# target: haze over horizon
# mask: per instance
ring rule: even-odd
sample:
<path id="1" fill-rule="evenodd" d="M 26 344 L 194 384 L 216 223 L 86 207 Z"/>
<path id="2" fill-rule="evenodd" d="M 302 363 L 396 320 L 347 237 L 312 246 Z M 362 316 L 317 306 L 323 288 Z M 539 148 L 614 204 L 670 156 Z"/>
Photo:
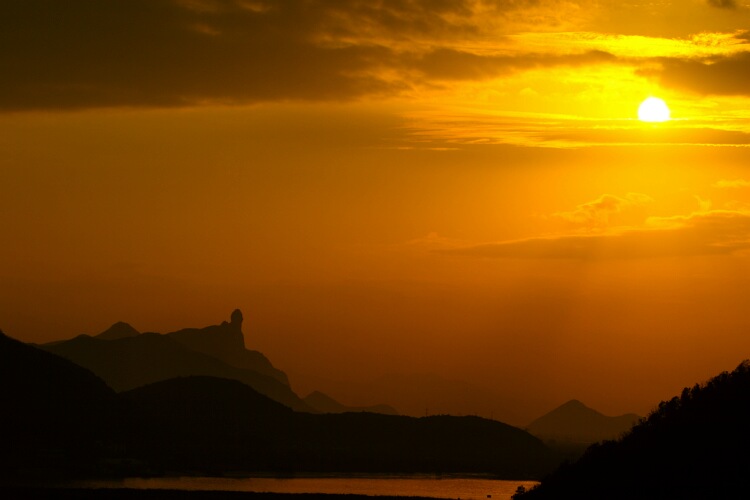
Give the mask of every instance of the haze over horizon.
<path id="1" fill-rule="evenodd" d="M 424 374 L 480 386 L 533 416 L 575 398 L 606 414 L 647 413 L 655 404 L 750 357 L 747 307 L 750 282 L 750 85 L 750 3 L 743 0 L 630 1 L 425 1 L 103 0 L 0 2 L 0 269 L 0 328 L 15 339 L 39 343 L 101 332 L 118 320 L 143 331 L 165 332 L 217 324 L 235 308 L 244 310 L 246 344 L 292 376 L 292 388 L 317 389 L 317 382 L 334 381 L 342 393 L 392 374 Z M 669 106 L 671 120 L 639 122 L 638 107 L 648 97 L 660 97 Z M 343 401 L 352 405 L 383 401 Z"/>

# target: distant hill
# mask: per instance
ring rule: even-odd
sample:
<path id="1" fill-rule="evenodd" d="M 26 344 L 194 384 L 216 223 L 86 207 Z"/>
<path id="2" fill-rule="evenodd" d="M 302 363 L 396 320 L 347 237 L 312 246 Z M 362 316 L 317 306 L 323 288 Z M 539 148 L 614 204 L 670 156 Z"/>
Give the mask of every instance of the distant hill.
<path id="1" fill-rule="evenodd" d="M 345 401 L 353 406 L 369 406 L 375 403 L 386 404 L 395 408 L 403 415 L 420 416 L 439 414 L 464 415 L 471 414 L 494 419 L 520 426 L 526 424 L 529 420 L 525 406 L 526 402 L 503 396 L 491 388 L 465 381 L 432 374 L 388 374 L 371 380 L 356 382 L 346 380 L 312 379 L 305 383 L 309 391 L 318 390 L 340 401 Z M 295 376 L 295 382 L 305 376 Z M 301 384 L 296 382 L 295 387 Z"/>
<path id="2" fill-rule="evenodd" d="M 261 353 L 245 350 L 242 329 L 242 314 L 238 310 L 233 313 L 231 322 L 199 329 L 187 329 L 163 335 L 155 333 L 140 333 L 125 323 L 117 323 L 97 337 L 82 335 L 66 341 L 43 344 L 41 348 L 66 358 L 98 375 L 111 387 L 117 391 L 122 391 L 162 380 L 193 375 L 205 375 L 238 380 L 254 388 L 259 392 L 296 410 L 314 411 L 294 393 L 286 381 L 286 375 L 274 368 Z"/>
<path id="3" fill-rule="evenodd" d="M 133 327 L 127 323 L 123 322 L 117 322 L 100 334 L 96 335 L 96 338 L 104 340 L 117 340 L 123 338 L 128 338 L 138 336 L 140 333 Z"/>
<path id="4" fill-rule="evenodd" d="M 631 428 L 641 418 L 637 415 L 630 414 L 614 417 L 606 416 L 576 400 L 571 400 L 535 420 L 527 426 L 527 430 L 533 435 L 545 441 L 552 441 L 589 444 L 600 441 L 615 439 Z"/>
<path id="5" fill-rule="evenodd" d="M 315 390 L 302 400 L 315 410 L 324 413 L 366 412 L 393 415 L 398 415 L 398 411 L 389 405 L 357 406 L 347 406 L 340 403 L 324 393 Z"/>
<path id="6" fill-rule="evenodd" d="M 731 373 L 723 373 L 703 384 L 684 389 L 680 396 L 663 402 L 644 420 L 618 441 L 610 441 L 590 447 L 577 463 L 561 468 L 541 482 L 538 487 L 516 498 L 526 500 L 572 498 L 579 499 L 645 500 L 654 499 L 723 499 L 746 498 L 750 487 L 750 364 L 746 360 Z"/>

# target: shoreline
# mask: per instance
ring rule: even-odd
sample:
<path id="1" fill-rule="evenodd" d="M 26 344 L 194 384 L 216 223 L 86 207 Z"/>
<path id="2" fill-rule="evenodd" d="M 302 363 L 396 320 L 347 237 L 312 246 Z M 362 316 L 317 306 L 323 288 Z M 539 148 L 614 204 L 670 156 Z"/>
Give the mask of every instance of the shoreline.
<path id="1" fill-rule="evenodd" d="M 255 500 L 363 500 L 371 499 L 388 500 L 404 499 L 417 500 L 436 500 L 432 497 L 408 496 L 391 496 L 348 494 L 308 493 L 286 493 L 204 490 L 152 489 L 122 488 L 106 488 L 56 487 L 33 486 L 23 487 L 0 487 L 0 493 L 5 498 L 11 498 L 15 500 L 171 500 L 183 499 L 192 500 L 238 500 L 242 499 Z"/>

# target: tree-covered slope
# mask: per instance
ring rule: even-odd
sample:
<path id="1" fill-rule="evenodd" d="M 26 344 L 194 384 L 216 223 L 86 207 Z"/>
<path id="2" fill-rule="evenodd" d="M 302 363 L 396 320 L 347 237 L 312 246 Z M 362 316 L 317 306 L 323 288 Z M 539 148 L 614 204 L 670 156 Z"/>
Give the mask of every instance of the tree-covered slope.
<path id="1" fill-rule="evenodd" d="M 573 498 L 578 499 L 723 499 L 746 498 L 750 489 L 750 362 L 741 363 L 732 373 L 725 372 L 703 384 L 684 389 L 679 397 L 663 402 L 644 420 L 621 439 L 592 446 L 577 463 L 559 468 L 536 488 L 519 497 L 524 500 Z"/>

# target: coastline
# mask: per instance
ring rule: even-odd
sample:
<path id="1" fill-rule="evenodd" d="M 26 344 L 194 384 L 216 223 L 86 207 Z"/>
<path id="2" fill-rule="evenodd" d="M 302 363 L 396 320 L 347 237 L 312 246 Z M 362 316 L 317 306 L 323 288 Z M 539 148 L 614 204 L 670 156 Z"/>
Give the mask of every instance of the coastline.
<path id="1" fill-rule="evenodd" d="M 171 489 L 100 488 L 76 488 L 42 487 L 0 487 L 0 493 L 3 498 L 11 498 L 15 500 L 160 500 L 186 499 L 191 500 L 305 500 L 360 500 L 377 498 L 379 500 L 409 499 L 414 500 L 435 500 L 431 497 L 397 496 L 375 496 L 352 494 L 289 493 L 252 492 L 238 491 L 181 490 Z"/>

